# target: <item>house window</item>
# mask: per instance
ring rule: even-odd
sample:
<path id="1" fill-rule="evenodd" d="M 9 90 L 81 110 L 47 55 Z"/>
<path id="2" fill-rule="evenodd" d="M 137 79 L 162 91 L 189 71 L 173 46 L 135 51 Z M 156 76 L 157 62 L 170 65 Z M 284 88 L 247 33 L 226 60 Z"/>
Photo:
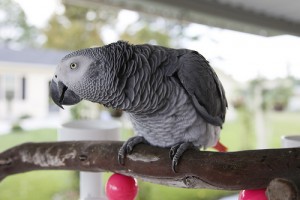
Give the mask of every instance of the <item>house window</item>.
<path id="1" fill-rule="evenodd" d="M 7 101 L 10 101 L 14 99 L 15 95 L 15 77 L 11 75 L 6 75 L 5 78 L 5 97 Z"/>
<path id="2" fill-rule="evenodd" d="M 26 98 L 26 78 L 24 77 L 22 77 L 21 84 L 21 93 L 22 91 L 21 96 L 22 100 L 25 100 Z"/>
<path id="3" fill-rule="evenodd" d="M 0 80 L 0 98 L 4 99 L 7 101 L 11 101 L 15 99 L 21 100 L 25 100 L 27 96 L 27 81 L 25 77 L 21 77 L 14 75 L 10 74 L 6 74 L 2 76 Z"/>

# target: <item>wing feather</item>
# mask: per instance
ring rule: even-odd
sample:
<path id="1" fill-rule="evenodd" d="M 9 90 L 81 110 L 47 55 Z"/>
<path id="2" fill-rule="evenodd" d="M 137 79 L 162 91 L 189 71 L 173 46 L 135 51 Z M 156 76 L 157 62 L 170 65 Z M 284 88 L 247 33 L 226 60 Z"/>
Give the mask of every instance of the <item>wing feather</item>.
<path id="1" fill-rule="evenodd" d="M 209 123 L 220 126 L 224 123 L 227 105 L 227 102 L 224 89 L 217 75 L 206 59 L 196 51 L 189 51 L 180 57 L 178 61 L 179 66 L 177 66 L 177 75 L 182 85 L 191 97 L 195 107 L 202 117 Z"/>

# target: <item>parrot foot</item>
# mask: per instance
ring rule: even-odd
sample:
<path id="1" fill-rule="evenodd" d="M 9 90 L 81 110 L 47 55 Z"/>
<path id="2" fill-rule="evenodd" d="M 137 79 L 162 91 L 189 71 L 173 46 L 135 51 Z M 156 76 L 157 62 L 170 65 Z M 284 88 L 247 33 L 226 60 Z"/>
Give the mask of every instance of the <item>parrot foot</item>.
<path id="1" fill-rule="evenodd" d="M 175 174 L 176 172 L 176 167 L 180 158 L 186 150 L 190 149 L 194 149 L 199 150 L 196 146 L 192 145 L 194 144 L 190 142 L 185 142 L 183 143 L 179 143 L 172 146 L 170 150 L 169 155 L 172 160 L 172 170 Z"/>
<path id="2" fill-rule="evenodd" d="M 135 145 L 142 143 L 147 144 L 149 143 L 143 138 L 145 137 L 139 136 L 135 136 L 130 138 L 123 144 L 118 153 L 118 160 L 119 164 L 124 165 L 125 163 L 125 158 L 126 154 L 130 154 L 132 151 Z"/>

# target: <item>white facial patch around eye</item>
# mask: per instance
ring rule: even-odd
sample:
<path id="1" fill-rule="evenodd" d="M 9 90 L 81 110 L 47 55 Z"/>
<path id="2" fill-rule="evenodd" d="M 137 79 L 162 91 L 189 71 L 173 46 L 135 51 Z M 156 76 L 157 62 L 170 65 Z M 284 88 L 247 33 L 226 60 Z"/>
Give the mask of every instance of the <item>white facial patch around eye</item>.
<path id="1" fill-rule="evenodd" d="M 70 58 L 65 65 L 66 71 L 67 71 L 66 74 L 67 78 L 71 84 L 76 84 L 82 80 L 87 70 L 89 70 L 90 66 L 93 61 L 93 60 L 87 57 L 83 56 L 78 56 Z M 76 68 L 70 68 L 70 66 L 72 63 L 76 63 Z"/>

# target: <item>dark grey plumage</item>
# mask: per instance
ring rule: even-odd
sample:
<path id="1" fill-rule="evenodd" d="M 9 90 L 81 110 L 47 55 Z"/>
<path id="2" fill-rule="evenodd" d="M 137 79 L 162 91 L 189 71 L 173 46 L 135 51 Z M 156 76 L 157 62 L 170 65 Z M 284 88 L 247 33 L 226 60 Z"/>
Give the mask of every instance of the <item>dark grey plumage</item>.
<path id="1" fill-rule="evenodd" d="M 74 52 L 63 58 L 57 69 L 54 79 L 53 84 L 62 82 L 66 87 L 78 96 L 74 103 L 78 103 L 78 98 L 100 103 L 106 106 L 121 109 L 127 112 L 138 136 L 131 139 L 121 148 L 119 158 L 122 164 L 125 155 L 130 152 L 135 144 L 142 142 L 146 142 L 158 147 L 172 147 L 173 167 L 175 167 L 180 156 L 186 149 L 192 146 L 204 148 L 215 145 L 219 138 L 219 133 L 225 118 L 227 103 L 224 90 L 216 74 L 204 57 L 195 51 L 184 49 L 174 49 L 146 44 L 142 45 L 131 45 L 126 42 L 121 41 L 102 47 L 85 49 Z M 72 101 L 65 96 L 54 91 L 54 101 L 59 105 Z M 77 67 L 69 67 L 75 63 Z M 58 100 L 56 96 L 63 97 Z"/>

